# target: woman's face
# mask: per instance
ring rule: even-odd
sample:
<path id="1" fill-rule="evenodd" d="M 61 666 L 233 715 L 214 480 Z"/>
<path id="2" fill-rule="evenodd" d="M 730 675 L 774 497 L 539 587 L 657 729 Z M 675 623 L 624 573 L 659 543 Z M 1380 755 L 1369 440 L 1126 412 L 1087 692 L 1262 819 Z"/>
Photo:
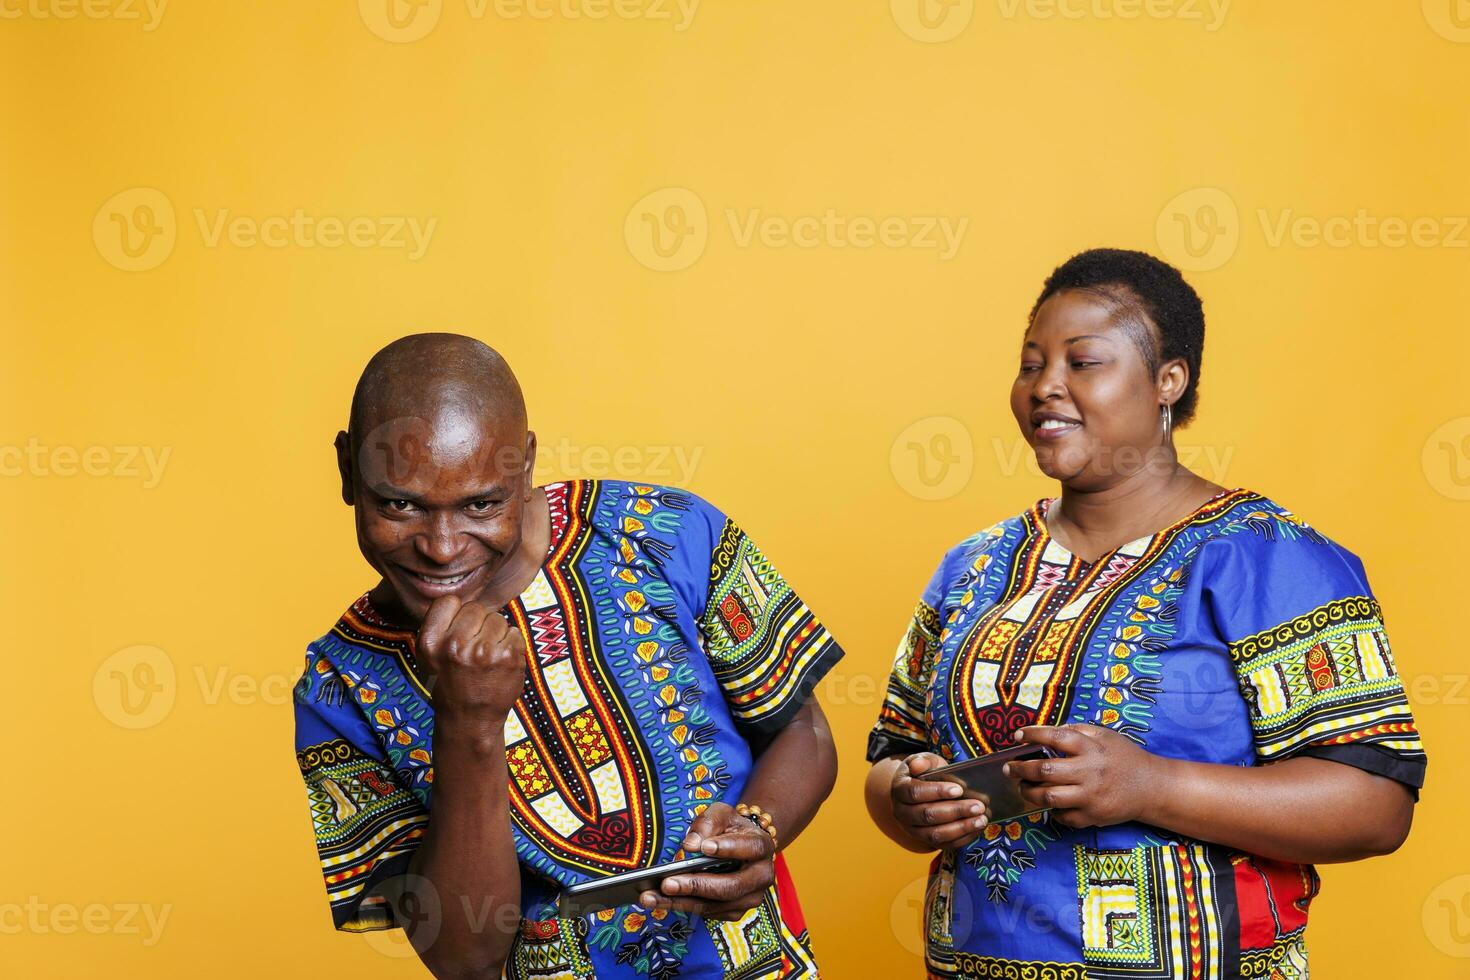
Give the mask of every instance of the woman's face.
<path id="1" fill-rule="evenodd" d="M 1033 449 L 1041 471 L 1072 489 L 1093 491 L 1113 486 L 1147 466 L 1164 464 L 1168 454 L 1159 452 L 1162 444 L 1160 405 L 1166 400 L 1159 381 L 1150 375 L 1146 360 L 1112 304 L 1090 292 L 1071 290 L 1054 294 L 1043 303 L 1024 339 L 1019 370 L 1011 395 L 1011 406 L 1022 434 Z M 1176 377 L 1163 385 L 1177 398 L 1183 387 Z M 1159 375 L 1177 375 L 1183 364 L 1175 361 Z"/>

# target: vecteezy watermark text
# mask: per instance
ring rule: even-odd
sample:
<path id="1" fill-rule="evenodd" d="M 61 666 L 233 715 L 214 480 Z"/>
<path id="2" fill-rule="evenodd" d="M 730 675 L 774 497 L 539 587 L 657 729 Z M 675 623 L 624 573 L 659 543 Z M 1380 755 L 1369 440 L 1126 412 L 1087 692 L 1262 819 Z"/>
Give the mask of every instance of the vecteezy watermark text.
<path id="1" fill-rule="evenodd" d="M 144 490 L 158 487 L 173 448 L 135 445 L 102 446 L 46 445 L 33 436 L 23 445 L 0 445 L 0 477 L 53 477 L 68 478 L 78 476 L 141 479 Z"/>

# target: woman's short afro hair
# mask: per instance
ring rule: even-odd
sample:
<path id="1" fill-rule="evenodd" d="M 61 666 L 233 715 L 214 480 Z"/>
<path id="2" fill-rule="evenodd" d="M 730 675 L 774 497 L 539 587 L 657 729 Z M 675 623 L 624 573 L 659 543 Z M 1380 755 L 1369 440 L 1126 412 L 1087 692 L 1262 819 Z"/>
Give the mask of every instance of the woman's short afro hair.
<path id="1" fill-rule="evenodd" d="M 1067 290 L 1080 290 L 1098 294 L 1116 306 L 1119 317 L 1132 321 L 1137 328 L 1131 332 L 1145 359 L 1152 377 L 1167 360 L 1183 359 L 1189 368 L 1189 380 L 1185 391 L 1173 406 L 1173 425 L 1178 428 L 1193 419 L 1197 405 L 1204 337 L 1204 314 L 1201 299 L 1176 268 L 1142 251 L 1100 248 L 1082 252 L 1065 261 L 1048 277 L 1029 317 L 1032 322 L 1041 305 L 1052 296 Z"/>

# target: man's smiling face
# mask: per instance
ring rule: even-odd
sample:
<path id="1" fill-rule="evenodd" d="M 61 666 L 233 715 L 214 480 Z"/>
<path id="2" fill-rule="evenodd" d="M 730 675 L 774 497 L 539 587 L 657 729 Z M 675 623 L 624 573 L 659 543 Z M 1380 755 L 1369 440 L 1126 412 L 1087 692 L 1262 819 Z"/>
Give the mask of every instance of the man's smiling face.
<path id="1" fill-rule="evenodd" d="M 509 561 L 522 546 L 537 443 L 529 429 L 518 384 L 501 358 L 478 341 L 454 335 L 426 334 L 403 338 L 381 351 L 369 364 L 355 394 L 349 431 L 337 434 L 336 447 L 344 500 L 354 507 L 359 549 L 387 586 L 373 596 L 391 600 L 393 617 L 419 624 L 436 598 L 453 595 L 468 603 L 504 586 Z"/>
<path id="2" fill-rule="evenodd" d="M 357 487 L 354 499 L 359 546 L 365 558 L 390 586 L 403 613 L 418 623 L 436 598 L 452 594 L 466 601 L 478 599 L 522 541 L 524 507 L 529 494 L 534 457 L 534 439 L 522 427 L 448 405 L 430 421 L 415 418 L 378 427 L 387 437 L 374 444 L 368 439 L 358 448 Z M 426 430 L 424 438 L 394 429 Z"/>

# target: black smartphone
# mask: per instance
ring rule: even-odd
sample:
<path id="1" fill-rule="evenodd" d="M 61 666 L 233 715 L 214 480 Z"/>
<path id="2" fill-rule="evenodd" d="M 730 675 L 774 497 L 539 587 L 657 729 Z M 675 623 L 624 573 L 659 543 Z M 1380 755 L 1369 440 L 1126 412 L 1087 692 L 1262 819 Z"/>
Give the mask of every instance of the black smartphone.
<path id="1" fill-rule="evenodd" d="M 1032 805 L 1019 795 L 1019 779 L 1003 775 L 1002 768 L 1007 762 L 1046 758 L 1050 756 L 1044 748 L 1032 745 L 1018 745 L 983 756 L 924 773 L 917 778 L 927 781 L 955 782 L 966 790 L 961 798 L 978 800 L 986 805 L 986 817 L 990 823 L 1004 822 L 1049 809 Z"/>
<path id="2" fill-rule="evenodd" d="M 682 860 L 585 882 L 562 888 L 558 900 L 558 915 L 562 917 L 575 917 L 619 906 L 635 904 L 639 896 L 646 891 L 657 891 L 664 879 L 682 873 L 702 873 L 717 874 L 728 873 L 741 869 L 742 862 L 731 859 L 700 855 Z"/>

